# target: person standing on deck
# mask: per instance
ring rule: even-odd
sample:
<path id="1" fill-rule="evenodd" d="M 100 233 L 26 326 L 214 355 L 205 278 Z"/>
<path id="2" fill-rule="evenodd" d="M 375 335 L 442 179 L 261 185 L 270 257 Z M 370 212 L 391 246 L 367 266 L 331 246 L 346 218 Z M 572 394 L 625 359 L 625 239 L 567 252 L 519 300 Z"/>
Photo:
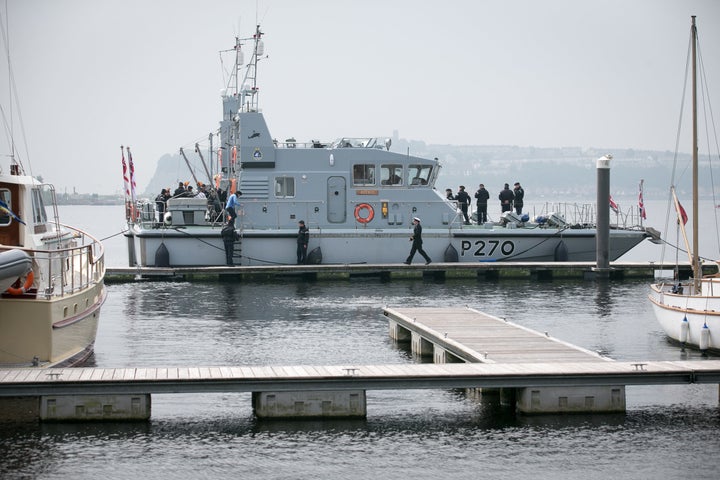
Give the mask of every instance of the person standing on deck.
<path id="1" fill-rule="evenodd" d="M 490 197 L 489 192 L 485 189 L 484 184 L 480 183 L 478 191 L 474 195 L 477 200 L 477 210 L 478 224 L 482 225 L 487 222 L 487 204 Z"/>
<path id="2" fill-rule="evenodd" d="M 524 197 L 524 191 L 519 182 L 515 182 L 513 191 L 514 195 L 514 205 L 517 215 L 522 215 L 522 210 L 524 203 L 523 201 Z"/>
<path id="3" fill-rule="evenodd" d="M 513 204 L 514 196 L 513 192 L 509 188 L 509 184 L 505 183 L 504 188 L 500 193 L 498 197 L 501 203 L 501 212 L 503 213 L 507 211 L 511 211 Z"/>
<path id="4" fill-rule="evenodd" d="M 426 261 L 426 265 L 430 264 L 431 260 L 422 247 L 423 242 L 422 239 L 422 229 L 419 217 L 414 217 L 413 220 L 414 225 L 414 229 L 413 234 L 410 239 L 412 241 L 412 245 L 410 253 L 408 257 L 404 263 L 410 265 L 414 256 L 417 251 L 424 257 Z"/>
<path id="5" fill-rule="evenodd" d="M 233 193 L 228 196 L 227 202 L 225 208 L 228 215 L 228 222 L 234 226 L 235 221 L 237 214 L 235 209 L 238 204 L 237 193 Z"/>
<path id="6" fill-rule="evenodd" d="M 179 182 L 178 188 L 176 188 L 173 194 L 173 197 L 181 197 L 185 195 L 186 190 L 185 186 L 183 182 Z"/>
<path id="7" fill-rule="evenodd" d="M 168 197 L 167 190 L 163 188 L 160 193 L 155 199 L 156 207 L 159 217 L 156 227 L 158 227 L 162 225 L 164 221 L 164 216 L 166 209 L 166 204 Z"/>
<path id="8" fill-rule="evenodd" d="M 298 232 L 297 241 L 297 264 L 299 265 L 305 263 L 307 255 L 307 251 L 309 240 L 309 230 L 306 226 L 304 221 L 300 220 L 298 223 L 299 228 Z"/>
<path id="9" fill-rule="evenodd" d="M 455 198 L 458 202 L 460 208 L 464 218 L 464 225 L 470 225 L 468 214 L 468 208 L 471 201 L 469 194 L 465 190 L 465 186 L 461 185 L 457 194 Z"/>

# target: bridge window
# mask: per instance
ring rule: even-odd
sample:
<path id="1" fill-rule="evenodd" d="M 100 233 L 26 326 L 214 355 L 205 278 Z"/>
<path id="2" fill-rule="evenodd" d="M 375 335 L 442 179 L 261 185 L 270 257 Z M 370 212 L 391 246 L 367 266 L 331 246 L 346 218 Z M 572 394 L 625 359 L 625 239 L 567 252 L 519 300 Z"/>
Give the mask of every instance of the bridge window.
<path id="1" fill-rule="evenodd" d="M 294 177 L 275 177 L 275 194 L 276 198 L 291 198 L 295 197 L 295 181 Z"/>
<path id="2" fill-rule="evenodd" d="M 424 165 L 416 164 L 414 165 L 409 165 L 408 170 L 408 185 L 427 185 L 429 181 L 432 170 L 432 165 Z"/>
<path id="3" fill-rule="evenodd" d="M 355 164 L 353 167 L 353 185 L 356 186 L 375 185 L 375 166 L 372 164 Z"/>
<path id="4" fill-rule="evenodd" d="M 402 185 L 402 175 L 403 171 L 402 169 L 402 165 L 398 164 L 391 164 L 387 165 L 381 165 L 381 181 L 382 185 Z"/>

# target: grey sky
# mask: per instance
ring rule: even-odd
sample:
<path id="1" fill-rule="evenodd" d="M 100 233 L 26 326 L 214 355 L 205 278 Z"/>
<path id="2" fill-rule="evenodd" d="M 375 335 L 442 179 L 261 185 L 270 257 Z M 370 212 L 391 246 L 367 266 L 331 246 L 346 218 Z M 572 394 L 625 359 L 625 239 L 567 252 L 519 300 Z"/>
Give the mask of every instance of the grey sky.
<path id="1" fill-rule="evenodd" d="M 59 191 L 110 193 L 122 189 L 119 145 L 131 145 L 140 188 L 147 183 L 160 156 L 207 139 L 207 134 L 217 128 L 221 109 L 219 93 L 224 84 L 218 51 L 233 47 L 234 35 L 250 36 L 257 18 L 265 34 L 266 55 L 259 72 L 260 103 L 274 138 L 328 141 L 341 136 L 389 136 L 398 129 L 400 137 L 441 144 L 565 146 L 674 150 L 691 15 L 696 14 L 713 103 L 717 107 L 720 95 L 720 0 L 610 0 L 604 1 L 532 0 L 209 0 L 8 0 L 1 8 L 10 36 L 10 50 L 33 173 L 56 185 Z M 9 114 L 7 61 L 3 59 L 0 69 L 0 103 Z M 7 172 L 9 147 L 6 134 L 0 138 L 0 165 Z M 26 169 L 28 162 L 16 114 L 13 128 Z"/>

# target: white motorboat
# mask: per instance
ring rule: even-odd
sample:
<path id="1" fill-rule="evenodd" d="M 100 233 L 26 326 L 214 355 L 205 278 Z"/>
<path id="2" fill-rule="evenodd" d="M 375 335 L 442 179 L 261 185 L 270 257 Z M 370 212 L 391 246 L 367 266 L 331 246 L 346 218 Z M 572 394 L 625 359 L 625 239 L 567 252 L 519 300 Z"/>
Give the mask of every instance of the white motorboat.
<path id="1" fill-rule="evenodd" d="M 59 223 L 54 188 L 22 173 L 20 164 L 13 163 L 9 175 L 0 171 L 0 367 L 40 366 L 45 367 L 78 365 L 87 359 L 93 352 L 101 306 L 106 296 L 104 285 L 105 266 L 103 244 L 84 231 Z"/>

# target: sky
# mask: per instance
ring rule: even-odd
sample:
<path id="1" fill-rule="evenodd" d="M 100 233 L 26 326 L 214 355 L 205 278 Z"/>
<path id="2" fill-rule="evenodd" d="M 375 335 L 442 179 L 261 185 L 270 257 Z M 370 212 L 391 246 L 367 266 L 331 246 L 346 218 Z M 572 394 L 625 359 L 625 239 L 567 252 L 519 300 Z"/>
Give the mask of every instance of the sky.
<path id="1" fill-rule="evenodd" d="M 235 36 L 249 37 L 257 21 L 263 30 L 266 56 L 259 67 L 260 105 L 274 138 L 330 141 L 338 137 L 391 136 L 395 130 L 401 138 L 448 145 L 505 145 L 674 151 L 687 56 L 691 15 L 697 15 L 701 49 L 714 104 L 720 99 L 720 0 L 186 0 L 0 0 L 4 36 L 9 39 L 10 73 L 6 54 L 0 62 L 0 102 L 7 122 L 0 140 L 0 168 L 8 172 L 11 129 L 26 171 L 56 185 L 57 191 L 109 194 L 123 190 L 120 145 L 131 145 L 140 191 L 148 183 L 161 156 L 206 143 L 209 132 L 217 130 L 221 112 L 220 92 L 226 80 L 218 52 L 232 48 Z M 10 101 L 10 79 L 14 79 L 19 107 Z"/>

